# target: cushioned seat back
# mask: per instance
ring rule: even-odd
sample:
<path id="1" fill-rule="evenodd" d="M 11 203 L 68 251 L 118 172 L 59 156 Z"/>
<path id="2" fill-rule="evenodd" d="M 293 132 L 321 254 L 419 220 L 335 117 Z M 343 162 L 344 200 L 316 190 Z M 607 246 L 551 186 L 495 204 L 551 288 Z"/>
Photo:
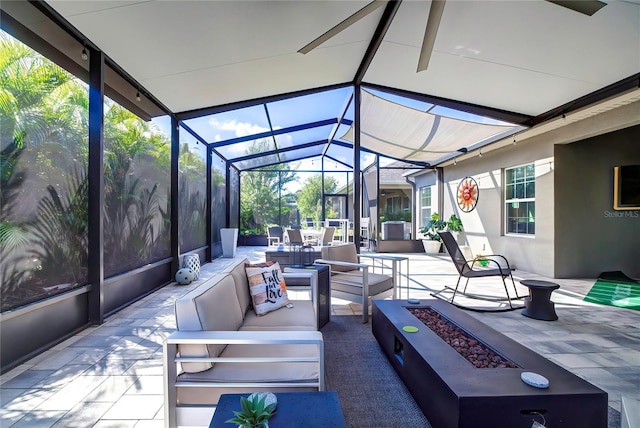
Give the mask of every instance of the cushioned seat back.
<path id="1" fill-rule="evenodd" d="M 251 301 L 251 297 L 250 297 L 248 281 L 245 269 L 245 264 L 249 263 L 249 259 L 245 259 L 238 263 L 236 263 L 223 271 L 232 275 L 236 285 L 236 292 L 241 311 L 243 318 L 250 307 Z"/>
<path id="2" fill-rule="evenodd" d="M 236 284 L 233 276 L 229 274 L 221 274 L 213 277 L 178 300 L 175 305 L 177 329 L 181 331 L 236 331 L 240 328 L 243 319 L 236 293 Z M 224 350 L 225 345 L 180 345 L 179 350 L 181 356 L 216 357 Z M 213 363 L 182 363 L 182 367 L 185 372 L 197 372 L 207 370 L 212 367 Z"/>
<path id="3" fill-rule="evenodd" d="M 345 245 L 340 245 L 324 247 L 321 250 L 322 259 L 353 263 L 358 263 L 358 259 L 355 246 L 354 244 L 343 244 Z M 331 265 L 332 272 L 344 272 L 354 270 L 352 267 L 345 266 Z"/>

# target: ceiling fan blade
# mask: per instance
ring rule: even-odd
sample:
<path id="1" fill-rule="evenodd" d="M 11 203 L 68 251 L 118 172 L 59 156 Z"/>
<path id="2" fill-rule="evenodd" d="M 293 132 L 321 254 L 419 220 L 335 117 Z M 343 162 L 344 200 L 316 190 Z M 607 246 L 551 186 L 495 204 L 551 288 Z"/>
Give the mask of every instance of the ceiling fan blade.
<path id="1" fill-rule="evenodd" d="M 427 69 L 433 49 L 444 8 L 446 0 L 432 0 L 428 18 L 426 26 L 421 50 L 418 63 L 417 72 L 423 71 Z"/>
<path id="2" fill-rule="evenodd" d="M 607 4 L 598 0 L 545 0 L 547 1 L 567 8 L 586 15 L 591 16 Z"/>
<path id="3" fill-rule="evenodd" d="M 315 48 L 336 35 L 350 26 L 379 8 L 383 6 L 387 3 L 387 0 L 375 0 L 370 3 L 347 18 L 299 50 L 298 51 L 299 53 L 306 54 Z"/>

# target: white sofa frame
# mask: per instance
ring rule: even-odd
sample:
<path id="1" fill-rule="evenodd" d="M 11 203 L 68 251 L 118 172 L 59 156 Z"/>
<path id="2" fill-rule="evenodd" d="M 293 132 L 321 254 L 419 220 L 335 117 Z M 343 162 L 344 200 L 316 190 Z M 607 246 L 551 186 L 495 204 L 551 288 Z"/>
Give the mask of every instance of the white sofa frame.
<path id="1" fill-rule="evenodd" d="M 177 407 L 177 387 L 202 388 L 239 388 L 256 387 L 272 388 L 276 387 L 301 388 L 317 387 L 319 391 L 325 391 L 324 372 L 324 345 L 322 334 L 317 331 L 217 331 L 188 332 L 176 331 L 170 335 L 164 343 L 164 368 L 165 426 L 171 428 L 184 425 L 192 425 L 197 421 L 201 421 L 206 417 L 211 419 L 216 406 Z M 177 363 L 184 362 L 213 362 L 250 363 L 261 362 L 281 363 L 314 362 L 318 364 L 319 379 L 315 382 L 249 383 L 223 383 L 193 382 L 177 381 L 178 372 Z M 274 358 L 262 357 L 225 358 L 221 357 L 178 357 L 178 346 L 182 344 L 200 345 L 215 344 L 253 344 L 279 346 L 284 344 L 311 345 L 317 345 L 319 349 L 318 356 L 313 358 L 289 357 Z"/>

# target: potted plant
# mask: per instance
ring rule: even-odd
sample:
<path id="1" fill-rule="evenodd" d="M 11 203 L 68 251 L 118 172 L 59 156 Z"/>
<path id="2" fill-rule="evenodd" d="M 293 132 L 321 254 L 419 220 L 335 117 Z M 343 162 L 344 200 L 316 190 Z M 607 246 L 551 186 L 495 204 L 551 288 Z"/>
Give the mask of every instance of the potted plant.
<path id="1" fill-rule="evenodd" d="M 240 428 L 268 428 L 268 421 L 273 416 L 277 403 L 272 400 L 276 398 L 273 394 L 263 393 L 255 393 L 247 397 L 240 397 L 242 410 L 233 412 L 235 417 L 224 422 L 235 424 Z"/>
<path id="2" fill-rule="evenodd" d="M 431 218 L 428 223 L 421 228 L 420 231 L 425 237 L 422 241 L 426 254 L 436 254 L 440 252 L 442 240 L 438 233 L 445 231 L 459 232 L 462 231 L 462 221 L 453 213 L 447 221 L 443 220 L 437 212 L 432 214 Z"/>

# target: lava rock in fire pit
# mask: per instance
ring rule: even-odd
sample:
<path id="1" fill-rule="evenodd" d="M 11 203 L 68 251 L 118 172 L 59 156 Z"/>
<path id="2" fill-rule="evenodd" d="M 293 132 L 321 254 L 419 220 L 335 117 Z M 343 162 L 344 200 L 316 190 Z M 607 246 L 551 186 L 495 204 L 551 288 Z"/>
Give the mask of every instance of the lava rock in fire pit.
<path id="1" fill-rule="evenodd" d="M 412 314 L 428 327 L 461 355 L 477 368 L 516 368 L 519 366 L 497 354 L 485 345 L 467 334 L 461 329 L 444 318 L 436 311 L 430 308 L 407 308 Z"/>

